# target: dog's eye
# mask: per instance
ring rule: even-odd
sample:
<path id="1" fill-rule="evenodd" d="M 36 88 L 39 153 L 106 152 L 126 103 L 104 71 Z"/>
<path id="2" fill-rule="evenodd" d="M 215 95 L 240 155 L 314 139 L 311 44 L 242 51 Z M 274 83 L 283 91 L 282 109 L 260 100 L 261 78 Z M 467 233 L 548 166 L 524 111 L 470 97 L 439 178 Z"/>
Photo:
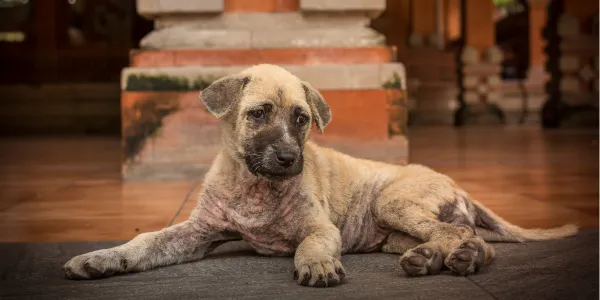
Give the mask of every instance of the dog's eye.
<path id="1" fill-rule="evenodd" d="M 249 115 L 254 118 L 257 119 L 263 119 L 265 116 L 265 111 L 263 109 L 259 109 L 257 110 L 253 110 L 249 112 Z"/>
<path id="2" fill-rule="evenodd" d="M 298 124 L 303 125 L 307 123 L 308 119 L 306 116 L 302 115 L 298 116 L 297 120 L 296 120 Z"/>

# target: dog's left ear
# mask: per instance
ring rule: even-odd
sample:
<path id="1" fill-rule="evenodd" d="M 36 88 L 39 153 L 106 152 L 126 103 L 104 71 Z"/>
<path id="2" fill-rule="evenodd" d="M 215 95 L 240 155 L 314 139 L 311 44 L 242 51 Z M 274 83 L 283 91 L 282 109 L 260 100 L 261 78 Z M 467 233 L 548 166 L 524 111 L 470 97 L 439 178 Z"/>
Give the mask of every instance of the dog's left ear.
<path id="1" fill-rule="evenodd" d="M 207 108 L 210 113 L 211 113 L 219 119 L 226 115 L 239 101 L 242 95 L 243 90 L 250 80 L 249 76 L 230 75 L 217 80 L 211 84 L 200 93 L 201 100 Z"/>
<path id="2" fill-rule="evenodd" d="M 323 133 L 325 127 L 330 123 L 332 116 L 331 111 L 328 105 L 323 98 L 319 92 L 307 83 L 303 81 L 302 85 L 305 93 L 306 99 L 309 105 L 316 124 L 318 129 L 319 133 Z"/>

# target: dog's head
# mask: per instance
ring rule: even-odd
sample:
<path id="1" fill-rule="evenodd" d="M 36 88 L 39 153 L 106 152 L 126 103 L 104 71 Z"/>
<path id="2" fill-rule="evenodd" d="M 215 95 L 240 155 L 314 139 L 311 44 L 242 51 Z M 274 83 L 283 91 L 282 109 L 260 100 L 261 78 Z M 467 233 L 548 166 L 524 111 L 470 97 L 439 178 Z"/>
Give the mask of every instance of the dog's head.
<path id="1" fill-rule="evenodd" d="M 211 113 L 221 120 L 221 128 L 224 146 L 231 156 L 245 165 L 251 173 L 265 177 L 271 180 L 284 180 L 298 175 L 302 172 L 304 163 L 303 150 L 311 131 L 311 122 L 315 122 L 320 133 L 331 120 L 331 111 L 319 92 L 281 67 L 264 64 L 249 68 L 237 74 L 228 76 L 215 81 L 201 93 L 200 98 Z"/>

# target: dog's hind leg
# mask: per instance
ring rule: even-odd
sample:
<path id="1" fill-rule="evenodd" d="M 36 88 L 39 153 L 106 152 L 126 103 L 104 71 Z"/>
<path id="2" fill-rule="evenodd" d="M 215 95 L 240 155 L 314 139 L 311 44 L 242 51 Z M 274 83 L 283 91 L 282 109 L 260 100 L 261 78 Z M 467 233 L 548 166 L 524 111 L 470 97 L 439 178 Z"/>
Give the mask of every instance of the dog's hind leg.
<path id="1" fill-rule="evenodd" d="M 401 265 L 407 274 L 411 276 L 438 274 L 441 270 L 444 262 L 446 266 L 456 273 L 462 275 L 474 273 L 492 257 L 494 252 L 492 248 L 484 242 L 481 238 L 474 235 L 473 229 L 442 222 L 424 212 L 421 208 L 411 207 L 405 209 L 403 213 L 388 217 L 384 216 L 381 220 L 388 226 L 411 234 L 425 242 L 405 251 L 400 260 Z"/>
<path id="2" fill-rule="evenodd" d="M 394 231 L 386 239 L 381 249 L 383 253 L 398 254 L 403 254 L 407 251 L 423 243 L 422 241 L 415 238 L 403 232 Z"/>
<path id="3" fill-rule="evenodd" d="M 378 222 L 381 226 L 407 233 L 412 236 L 425 242 L 410 249 L 403 254 L 400 260 L 402 267 L 408 275 L 414 276 L 440 273 L 443 263 L 455 273 L 465 275 L 475 272 L 492 258 L 494 254 L 492 247 L 488 245 L 479 237 L 475 236 L 475 230 L 468 219 L 452 218 L 441 221 L 439 206 L 453 201 L 456 193 L 451 183 L 440 181 L 422 181 L 409 179 L 393 186 L 382 192 L 380 197 L 374 204 L 373 211 Z"/>

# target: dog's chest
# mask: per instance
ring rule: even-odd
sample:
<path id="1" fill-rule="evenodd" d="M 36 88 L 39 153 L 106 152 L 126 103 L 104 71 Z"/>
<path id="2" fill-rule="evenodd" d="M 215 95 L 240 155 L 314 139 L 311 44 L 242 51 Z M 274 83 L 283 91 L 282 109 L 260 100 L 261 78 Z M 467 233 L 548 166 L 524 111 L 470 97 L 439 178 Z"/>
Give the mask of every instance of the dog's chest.
<path id="1" fill-rule="evenodd" d="M 254 248 L 257 252 L 267 255 L 288 255 L 293 253 L 298 243 L 297 238 L 297 233 L 298 221 L 294 214 L 296 206 L 299 200 L 297 195 L 294 190 L 282 189 L 275 189 L 267 185 L 260 185 L 246 189 L 242 189 L 241 192 L 236 194 L 236 205 L 229 208 L 226 212 L 234 230 L 240 233 L 245 241 Z"/>

